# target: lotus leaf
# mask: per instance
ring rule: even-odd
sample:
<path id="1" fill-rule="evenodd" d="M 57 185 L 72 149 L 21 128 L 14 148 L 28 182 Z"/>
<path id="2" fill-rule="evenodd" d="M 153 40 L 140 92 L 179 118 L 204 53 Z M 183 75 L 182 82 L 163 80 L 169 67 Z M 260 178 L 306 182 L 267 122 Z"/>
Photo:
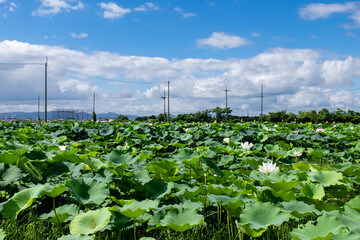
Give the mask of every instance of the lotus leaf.
<path id="1" fill-rule="evenodd" d="M 0 164 L 0 187 L 4 187 L 9 184 L 12 184 L 19 180 L 22 176 L 21 174 L 21 170 L 18 167 L 14 166 L 7 167 L 5 164 L 1 163 Z"/>
<path id="2" fill-rule="evenodd" d="M 167 212 L 166 216 L 161 220 L 160 221 L 161 226 L 169 227 L 170 228 L 176 231 L 181 232 L 185 231 L 193 227 L 194 226 L 199 225 L 204 223 L 204 219 L 203 216 L 189 209 L 180 208 L 178 209 L 173 209 Z"/>
<path id="3" fill-rule="evenodd" d="M 56 240 L 93 240 L 94 238 L 94 236 L 89 236 L 81 234 L 78 234 L 74 235 L 64 235 L 61 237 Z"/>
<path id="4" fill-rule="evenodd" d="M 19 156 L 17 155 L 5 152 L 0 154 L 0 163 L 11 164 L 15 163 L 17 160 L 18 162 Z"/>
<path id="5" fill-rule="evenodd" d="M 55 209 L 55 210 L 57 214 L 57 218 L 56 216 L 53 210 L 49 213 L 40 215 L 38 219 L 40 220 L 47 221 L 58 225 L 59 221 L 62 222 L 70 221 L 74 215 L 75 214 L 76 214 L 78 210 L 78 206 L 74 204 L 65 204 Z"/>
<path id="6" fill-rule="evenodd" d="M 0 240 L 4 240 L 6 236 L 6 232 L 4 230 L 0 228 Z"/>
<path id="7" fill-rule="evenodd" d="M 84 213 L 80 213 L 80 214 L 74 217 L 70 224 L 70 233 L 73 234 L 81 234 L 88 235 L 102 230 L 109 224 L 112 213 L 107 209 L 109 208 L 103 208 L 96 210 L 92 211 L 92 210 L 89 211 Z"/>
<path id="8" fill-rule="evenodd" d="M 357 210 L 360 211 L 360 195 L 356 196 L 356 197 L 352 199 L 347 203 L 345 204 L 352 208 Z"/>
<path id="9" fill-rule="evenodd" d="M 153 209 L 157 208 L 159 202 L 155 200 L 151 200 L 145 199 L 147 200 L 139 201 L 141 202 L 134 200 L 136 201 L 130 201 L 132 202 L 126 204 L 122 207 L 120 208 L 116 206 L 116 208 L 111 208 L 111 210 L 115 210 L 118 211 L 125 216 L 131 218 L 136 218 L 140 216 L 142 214 Z"/>
<path id="10" fill-rule="evenodd" d="M 272 225 L 279 226 L 285 221 L 289 220 L 290 214 L 287 212 L 282 210 L 271 203 L 257 202 L 259 203 L 251 203 L 246 205 L 245 208 L 240 215 L 240 225 L 247 225 L 251 228 L 256 230 L 263 229 L 267 229 L 267 227 Z"/>
<path id="11" fill-rule="evenodd" d="M 335 217 L 326 215 L 325 215 L 318 217 L 316 226 L 314 225 L 310 222 L 306 223 L 304 226 L 293 230 L 290 235 L 291 235 L 292 239 L 297 240 L 302 240 L 323 239 L 328 239 L 332 236 L 341 232 L 344 232 L 348 230 L 346 228 L 339 219 Z"/>
<path id="12" fill-rule="evenodd" d="M 305 195 L 311 199 L 318 199 L 318 200 L 322 199 L 325 195 L 324 189 L 322 185 L 321 184 L 317 184 L 307 183 L 303 185 L 302 191 Z"/>
<path id="13" fill-rule="evenodd" d="M 45 194 L 46 190 L 46 189 L 45 185 L 40 185 L 35 187 L 22 190 L 22 191 L 15 193 L 13 197 L 8 200 L 7 202 L 1 204 L 2 207 L 1 212 L 4 217 L 7 218 L 11 219 L 15 219 L 18 214 L 23 210 L 31 206 L 35 199 L 40 198 Z"/>
<path id="14" fill-rule="evenodd" d="M 105 158 L 110 161 L 116 165 L 120 165 L 125 164 L 129 165 L 135 163 L 137 159 L 138 158 L 128 153 L 123 153 L 123 152 L 119 150 L 115 150 L 113 151 L 107 155 L 106 156 Z"/>
<path id="15" fill-rule="evenodd" d="M 76 178 L 71 178 L 65 181 L 65 185 L 71 192 L 73 197 L 79 204 L 87 206 L 97 206 L 104 202 L 104 201 L 109 194 L 109 190 L 106 183 L 95 180 L 97 179 L 82 178 L 74 179 Z"/>
<path id="16" fill-rule="evenodd" d="M 316 209 L 314 205 L 310 205 L 304 202 L 295 200 L 293 200 L 289 202 L 282 202 L 281 204 L 284 208 L 285 210 L 289 212 L 293 215 L 298 218 L 302 218 L 306 216 L 310 215 L 314 213 L 319 214 L 318 210 Z"/>
<path id="17" fill-rule="evenodd" d="M 325 187 L 326 187 L 338 184 L 340 183 L 339 180 L 341 180 L 343 177 L 342 173 L 338 173 L 334 171 L 315 171 L 317 172 L 312 172 L 308 173 L 308 177 L 310 180 L 319 182 Z"/>

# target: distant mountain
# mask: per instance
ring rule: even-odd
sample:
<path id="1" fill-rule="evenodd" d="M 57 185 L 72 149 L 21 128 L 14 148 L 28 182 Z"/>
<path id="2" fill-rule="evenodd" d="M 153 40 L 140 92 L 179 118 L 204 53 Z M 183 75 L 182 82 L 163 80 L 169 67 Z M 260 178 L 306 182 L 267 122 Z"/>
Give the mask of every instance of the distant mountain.
<path id="1" fill-rule="evenodd" d="M 47 116 L 49 121 L 50 120 L 58 120 L 62 119 L 63 120 L 67 119 L 86 120 L 91 120 L 93 114 L 85 112 L 67 111 L 49 111 Z M 21 120 L 37 120 L 38 118 L 38 112 L 8 112 L 4 113 L 0 113 L 0 120 L 18 119 Z M 109 112 L 110 113 L 98 114 L 97 115 L 97 119 L 112 119 L 117 118 L 120 114 Z M 129 120 L 133 120 L 138 116 L 134 115 L 126 115 L 129 119 Z M 44 112 L 40 112 L 40 119 L 43 120 L 45 119 L 45 114 Z"/>

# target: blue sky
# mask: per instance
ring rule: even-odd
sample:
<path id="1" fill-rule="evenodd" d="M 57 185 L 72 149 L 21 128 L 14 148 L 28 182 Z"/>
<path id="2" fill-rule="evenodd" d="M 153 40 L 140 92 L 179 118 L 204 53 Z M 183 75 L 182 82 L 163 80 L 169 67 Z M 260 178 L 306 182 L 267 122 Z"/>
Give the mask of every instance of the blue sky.
<path id="1" fill-rule="evenodd" d="M 161 98 L 166 81 L 171 78 L 171 113 L 193 112 L 219 106 L 224 107 L 225 99 L 224 89 L 229 88 L 229 105 L 237 115 L 256 115 L 260 113 L 259 87 L 264 84 L 265 112 L 282 110 L 293 111 L 327 108 L 331 110 L 338 108 L 360 110 L 360 95 L 357 89 L 360 76 L 360 1 L 320 1 L 256 0 L 192 1 L 188 0 L 160 1 L 36 0 L 0 0 L 0 63 L 44 62 L 45 57 L 49 57 L 49 109 L 72 108 L 91 109 L 91 96 L 95 90 L 98 96 L 97 111 L 140 115 L 157 114 L 163 112 Z M 43 65 L 10 65 L 2 64 L 0 68 L 0 112 L 13 110 L 36 111 L 38 94 L 43 100 Z"/>

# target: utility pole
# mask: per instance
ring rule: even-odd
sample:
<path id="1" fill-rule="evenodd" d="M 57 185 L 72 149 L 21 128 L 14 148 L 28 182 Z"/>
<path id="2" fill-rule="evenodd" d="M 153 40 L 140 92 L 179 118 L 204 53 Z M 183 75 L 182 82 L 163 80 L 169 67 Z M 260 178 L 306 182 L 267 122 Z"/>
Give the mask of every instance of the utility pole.
<path id="1" fill-rule="evenodd" d="M 161 97 L 164 101 L 164 121 L 166 121 L 166 102 L 165 98 L 166 100 L 165 90 L 164 88 L 164 93 L 163 97 Z"/>
<path id="2" fill-rule="evenodd" d="M 38 95 L 38 121 L 40 121 L 40 95 Z"/>
<path id="3" fill-rule="evenodd" d="M 264 115 L 263 114 L 263 83 L 261 86 L 261 111 L 260 116 Z"/>
<path id="4" fill-rule="evenodd" d="M 45 67 L 45 122 L 47 122 L 47 69 L 48 63 L 48 59 L 46 56 Z"/>
<path id="5" fill-rule="evenodd" d="M 228 109 L 228 96 L 227 98 L 228 94 L 229 91 L 231 91 L 227 89 L 227 86 L 225 90 L 222 91 L 225 91 L 226 95 L 226 114 L 225 112 L 226 121 L 227 123 L 228 118 L 228 114 L 227 109 L 228 111 L 227 107 Z"/>
<path id="6" fill-rule="evenodd" d="M 170 77 L 168 80 L 168 110 L 167 121 L 170 122 Z"/>

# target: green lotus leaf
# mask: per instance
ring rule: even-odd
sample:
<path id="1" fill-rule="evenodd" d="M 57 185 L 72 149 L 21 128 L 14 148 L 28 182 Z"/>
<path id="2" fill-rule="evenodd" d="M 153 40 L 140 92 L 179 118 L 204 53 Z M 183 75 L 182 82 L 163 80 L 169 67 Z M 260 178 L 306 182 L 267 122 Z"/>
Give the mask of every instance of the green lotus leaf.
<path id="1" fill-rule="evenodd" d="M 221 177 L 225 175 L 223 173 L 220 169 L 215 163 L 208 158 L 203 158 L 203 159 L 208 167 L 209 167 L 214 170 L 214 171 L 216 175 Z"/>
<path id="2" fill-rule="evenodd" d="M 73 218 L 70 224 L 70 233 L 74 235 L 77 234 L 82 234 L 87 235 L 92 234 L 99 231 L 102 231 L 109 223 L 112 215 L 108 208 L 102 208 L 100 209 L 87 211 L 89 212 L 81 213 Z"/>
<path id="3" fill-rule="evenodd" d="M 310 169 L 310 165 L 305 163 L 299 162 L 298 162 L 294 164 L 293 167 L 294 170 L 309 171 Z"/>
<path id="4" fill-rule="evenodd" d="M 4 143 L 5 148 L 9 150 L 11 149 L 12 150 L 26 149 L 30 148 L 30 146 L 24 145 L 17 142 L 8 141 Z"/>
<path id="5" fill-rule="evenodd" d="M 168 227 L 176 231 L 181 232 L 185 231 L 193 227 L 193 226 L 200 225 L 204 223 L 204 219 L 202 215 L 199 214 L 194 211 L 193 210 L 180 208 L 181 209 L 173 209 L 167 212 L 166 216 L 161 220 L 160 221 L 161 226 Z"/>
<path id="6" fill-rule="evenodd" d="M 267 227 L 271 225 L 280 226 L 283 222 L 289 220 L 290 214 L 282 210 L 271 203 L 257 202 L 259 203 L 251 203 L 245 206 L 245 208 L 240 215 L 240 225 L 247 225 L 253 229 L 267 229 Z"/>
<path id="7" fill-rule="evenodd" d="M 0 240 L 4 240 L 6 236 L 6 232 L 4 230 L 0 228 Z"/>
<path id="8" fill-rule="evenodd" d="M 356 196 L 356 197 L 352 199 L 348 202 L 345 204 L 352 208 L 357 210 L 360 211 L 360 195 Z"/>
<path id="9" fill-rule="evenodd" d="M 282 202 L 281 204 L 284 208 L 285 210 L 289 212 L 293 215 L 298 218 L 302 218 L 306 216 L 310 215 L 314 213 L 319 213 L 317 209 L 316 209 L 314 205 L 309 205 L 304 202 L 295 200 L 293 200 L 289 202 Z"/>
<path id="10" fill-rule="evenodd" d="M 312 151 L 308 151 L 307 156 L 318 159 L 322 158 L 324 154 L 323 151 L 318 150 L 314 150 Z"/>
<path id="11" fill-rule="evenodd" d="M 173 183 L 171 182 L 168 183 L 161 179 L 152 179 L 152 180 L 142 186 L 139 186 L 135 188 L 136 191 L 145 196 L 151 198 L 160 198 L 170 193 L 172 188 L 173 188 Z"/>
<path id="12" fill-rule="evenodd" d="M 54 162 L 56 163 L 49 164 L 47 168 L 44 171 L 45 176 L 56 177 L 63 175 L 64 173 L 65 175 L 68 174 L 73 173 L 70 175 L 75 176 L 80 176 L 81 174 L 80 170 L 83 169 L 83 165 L 70 162 Z"/>
<path id="13" fill-rule="evenodd" d="M 303 185 L 302 192 L 303 192 L 305 196 L 309 197 L 310 199 L 314 199 L 321 200 L 325 195 L 324 189 L 322 185 L 321 184 L 317 184 L 307 183 Z"/>
<path id="14" fill-rule="evenodd" d="M 245 205 L 249 200 L 241 195 L 237 197 L 231 197 L 224 195 L 217 195 L 211 194 L 206 197 L 210 200 L 210 201 L 217 204 L 220 203 L 231 216 L 235 217 L 239 216 L 239 215 L 241 211 L 241 206 Z"/>
<path id="15" fill-rule="evenodd" d="M 140 240 L 157 240 L 155 238 L 149 237 L 141 237 Z"/>
<path id="16" fill-rule="evenodd" d="M 202 202 L 194 202 L 190 200 L 185 200 L 184 202 L 177 204 L 170 205 L 166 205 L 162 206 L 162 208 L 171 209 L 181 209 L 179 208 L 188 209 L 194 211 L 203 209 L 204 206 Z"/>
<path id="17" fill-rule="evenodd" d="M 200 156 L 198 153 L 193 151 L 194 150 L 186 149 L 187 148 L 183 149 L 177 154 L 172 157 L 178 162 L 182 162 L 181 161 L 185 160 L 186 163 L 191 162 L 191 160 L 196 161 L 197 161 Z"/>
<path id="18" fill-rule="evenodd" d="M 315 171 L 317 172 L 312 172 L 308 173 L 308 177 L 310 180 L 319 182 L 325 187 L 326 187 L 338 184 L 339 182 L 343 177 L 342 173 L 338 173 L 334 171 Z"/>
<path id="19" fill-rule="evenodd" d="M 40 185 L 35 187 L 22 190 L 22 191 L 15 193 L 13 197 L 11 198 L 6 202 L 1 204 L 2 208 L 1 207 L 1 212 L 4 217 L 10 219 L 15 219 L 18 214 L 23 210 L 31 206 L 35 199 L 40 198 L 44 195 L 46 191 L 46 187 L 44 185 Z"/>
<path id="20" fill-rule="evenodd" d="M 66 186 L 61 184 L 57 185 L 45 184 L 46 188 L 46 191 L 45 195 L 50 197 L 54 198 L 60 195 L 66 191 L 68 189 L 65 187 Z"/>
<path id="21" fill-rule="evenodd" d="M 344 225 L 350 229 L 350 230 L 360 234 L 360 223 L 359 225 L 360 219 L 360 214 L 358 211 L 347 206 L 345 206 L 345 210 L 343 214 L 341 214 L 339 218 L 340 218 Z"/>
<path id="22" fill-rule="evenodd" d="M 148 170 L 144 169 L 138 171 L 136 171 L 134 175 L 135 179 L 138 181 L 142 184 L 148 183 L 148 182 L 152 180 L 152 179 L 149 175 L 149 174 Z"/>
<path id="23" fill-rule="evenodd" d="M 115 150 L 105 156 L 105 160 L 106 159 L 110 161 L 116 165 L 121 165 L 125 163 L 125 164 L 130 165 L 137 161 L 137 157 L 128 153 L 123 153 L 123 152 L 119 150 Z"/>
<path id="24" fill-rule="evenodd" d="M 37 149 L 33 149 L 33 150 L 25 154 L 26 157 L 31 160 L 43 160 L 47 159 L 47 156 L 45 152 L 41 150 Z"/>
<path id="25" fill-rule="evenodd" d="M 158 207 L 159 202 L 155 200 L 151 200 L 148 199 L 141 201 L 140 202 L 136 200 L 129 202 L 131 203 L 126 203 L 123 207 L 119 208 L 120 207 L 116 206 L 110 209 L 113 210 L 118 211 L 125 216 L 131 218 L 136 218 L 140 216 L 142 214 Z"/>
<path id="26" fill-rule="evenodd" d="M 286 138 L 287 140 L 292 141 L 300 140 L 300 139 L 304 138 L 304 135 L 302 134 L 289 134 Z"/>
<path id="27" fill-rule="evenodd" d="M 103 128 L 99 130 L 99 134 L 102 136 L 108 136 L 112 134 L 113 134 L 114 130 L 115 129 L 111 126 L 107 127 L 103 127 Z"/>
<path id="28" fill-rule="evenodd" d="M 82 163 L 83 161 L 77 154 L 79 150 L 75 148 L 68 151 L 63 151 L 60 153 L 55 155 L 52 159 L 52 161 L 57 162 L 72 162 L 78 164 Z"/>
<path id="29" fill-rule="evenodd" d="M 346 228 L 338 218 L 332 216 L 324 215 L 317 219 L 317 223 L 316 226 L 310 222 L 308 222 L 302 227 L 297 228 L 293 230 L 290 234 L 293 240 L 301 240 L 324 239 L 328 239 L 332 236 L 341 232 L 346 232 L 347 230 Z"/>
<path id="30" fill-rule="evenodd" d="M 218 166 L 225 166 L 230 162 L 234 160 L 234 156 L 230 155 L 223 155 L 221 158 L 220 163 L 219 161 Z"/>
<path id="31" fill-rule="evenodd" d="M 9 184 L 12 184 L 18 181 L 22 176 L 21 171 L 18 167 L 14 166 L 7 167 L 5 164 L 1 163 L 0 164 L 0 187 L 4 187 Z"/>
<path id="32" fill-rule="evenodd" d="M 272 182 L 270 179 L 266 179 L 263 183 L 263 185 L 268 186 L 275 190 L 275 191 L 279 191 L 283 190 L 284 191 L 288 191 L 294 188 L 301 183 L 297 180 L 287 181 L 283 180 L 285 179 L 281 179 L 281 180 L 276 182 Z"/>
<path id="33" fill-rule="evenodd" d="M 78 235 L 64 235 L 61 237 L 56 240 L 93 240 L 94 238 L 94 236 L 89 236 L 81 234 L 76 234 Z"/>
<path id="34" fill-rule="evenodd" d="M 331 236 L 331 240 L 358 240 L 360 239 L 360 235 L 359 233 L 351 232 L 341 232 L 343 233 L 339 233 L 335 235 Z"/>
<path id="35" fill-rule="evenodd" d="M 238 229 L 242 232 L 243 232 L 248 235 L 252 237 L 259 237 L 267 230 L 265 229 L 257 229 L 259 230 L 253 229 L 246 224 L 245 225 L 241 225 L 237 220 L 235 222 Z"/>
<path id="36" fill-rule="evenodd" d="M 65 181 L 65 185 L 70 191 L 73 197 L 79 204 L 87 206 L 97 206 L 104 202 L 106 198 L 109 194 L 109 190 L 106 183 L 95 180 L 97 179 L 82 178 L 74 179 L 76 178 L 71 178 Z"/>
<path id="37" fill-rule="evenodd" d="M 18 161 L 19 157 L 18 155 L 13 154 L 5 152 L 0 154 L 0 163 L 12 164 Z"/>
<path id="38" fill-rule="evenodd" d="M 52 223 L 57 224 L 60 222 L 66 222 L 70 220 L 71 220 L 75 213 L 76 215 L 77 213 L 79 208 L 77 205 L 73 204 L 65 204 L 67 205 L 63 205 L 55 209 L 55 210 L 57 214 L 57 218 L 53 210 L 49 213 L 40 215 L 38 219 L 43 221 L 47 221 Z"/>

